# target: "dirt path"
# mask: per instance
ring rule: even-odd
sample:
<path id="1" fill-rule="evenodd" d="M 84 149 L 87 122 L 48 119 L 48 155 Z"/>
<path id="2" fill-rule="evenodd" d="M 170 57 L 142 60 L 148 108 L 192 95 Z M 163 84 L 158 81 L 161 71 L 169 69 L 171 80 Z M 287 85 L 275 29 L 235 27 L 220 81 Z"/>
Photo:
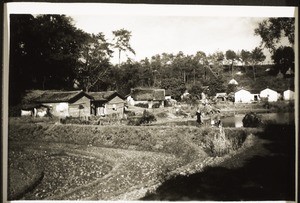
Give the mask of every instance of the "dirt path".
<path id="1" fill-rule="evenodd" d="M 148 188 L 159 183 L 161 177 L 165 172 L 167 170 L 173 170 L 181 161 L 174 156 L 169 154 L 141 151 L 117 149 L 99 147 L 89 146 L 83 146 L 70 144 L 66 144 L 33 142 L 10 142 L 11 147 L 22 147 L 28 150 L 45 150 L 50 149 L 56 151 L 63 150 L 68 156 L 78 156 L 84 158 L 92 158 L 107 162 L 112 166 L 112 170 L 107 174 L 99 179 L 69 190 L 65 193 L 45 198 L 47 200 L 109 200 L 117 198 L 115 197 L 128 199 L 127 193 L 131 193 L 131 198 L 136 199 L 142 197 L 148 190 L 139 190 L 142 188 Z M 133 191 L 139 191 L 134 193 Z"/>

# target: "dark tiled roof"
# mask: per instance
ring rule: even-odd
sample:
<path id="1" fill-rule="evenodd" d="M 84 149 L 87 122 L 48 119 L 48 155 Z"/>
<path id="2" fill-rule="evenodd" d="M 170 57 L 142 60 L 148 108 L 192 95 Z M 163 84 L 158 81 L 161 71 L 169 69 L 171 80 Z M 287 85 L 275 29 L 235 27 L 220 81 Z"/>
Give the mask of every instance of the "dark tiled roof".
<path id="1" fill-rule="evenodd" d="M 82 91 L 59 91 L 57 92 L 47 91 L 44 93 L 39 97 L 34 100 L 35 102 L 46 103 L 51 103 L 64 102 L 68 102 L 73 103 L 71 102 L 75 101 L 83 96 L 85 96 L 89 98 L 90 99 L 92 99 L 92 96 L 89 95 Z"/>
<path id="2" fill-rule="evenodd" d="M 126 99 L 124 97 L 117 92 L 115 91 L 105 91 L 101 92 L 88 92 L 88 94 L 92 96 L 94 101 L 106 101 L 111 99 L 116 96 L 118 96 L 122 99 Z"/>
<path id="3" fill-rule="evenodd" d="M 165 90 L 163 89 L 155 89 L 139 88 L 135 88 L 137 89 L 132 89 L 131 94 L 132 98 L 136 101 L 146 101 L 157 100 L 161 101 L 165 100 Z"/>

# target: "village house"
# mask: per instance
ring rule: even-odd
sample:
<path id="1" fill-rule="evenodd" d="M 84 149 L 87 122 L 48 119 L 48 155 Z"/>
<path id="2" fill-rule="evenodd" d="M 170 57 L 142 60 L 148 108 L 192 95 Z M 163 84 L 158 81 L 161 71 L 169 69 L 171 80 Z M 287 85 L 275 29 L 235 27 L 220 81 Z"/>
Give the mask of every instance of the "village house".
<path id="1" fill-rule="evenodd" d="M 134 88 L 136 89 L 131 89 L 131 91 L 130 95 L 127 99 L 128 103 L 131 105 L 143 104 L 147 104 L 148 106 L 148 108 L 152 108 L 155 104 L 161 106 L 159 107 L 164 107 L 165 93 L 165 89 L 161 89 L 143 88 Z"/>
<path id="2" fill-rule="evenodd" d="M 276 102 L 278 100 L 278 96 L 279 97 L 277 92 L 268 88 L 265 89 L 260 92 L 260 98 L 266 99 L 270 102 Z"/>
<path id="3" fill-rule="evenodd" d="M 290 90 L 287 90 L 283 92 L 283 99 L 286 101 L 294 100 L 294 91 Z"/>
<path id="4" fill-rule="evenodd" d="M 87 93 L 93 97 L 93 99 L 91 102 L 91 114 L 97 116 L 117 115 L 119 117 L 123 118 L 124 114 L 125 103 L 125 98 L 117 92 L 115 91 L 107 91 L 103 92 L 89 92 Z"/>
<path id="5" fill-rule="evenodd" d="M 260 102 L 261 101 L 260 94 L 252 94 L 253 102 Z"/>
<path id="6" fill-rule="evenodd" d="M 230 85 L 238 85 L 238 83 L 235 79 L 231 79 L 228 83 Z"/>
<path id="7" fill-rule="evenodd" d="M 75 117 L 83 117 L 90 116 L 90 102 L 93 98 L 89 95 L 82 91 L 45 91 L 42 95 L 33 100 L 33 102 L 37 104 L 41 104 L 50 108 L 50 111 L 53 116 L 64 117 L 70 116 Z"/>
<path id="8" fill-rule="evenodd" d="M 227 99 L 227 94 L 225 93 L 216 93 L 215 99 L 219 102 L 225 102 Z"/>
<path id="9" fill-rule="evenodd" d="M 45 105 L 40 104 L 28 103 L 30 104 L 26 104 L 22 105 L 21 110 L 21 116 L 25 116 L 42 117 L 46 115 L 47 113 L 47 111 L 49 107 Z"/>
<path id="10" fill-rule="evenodd" d="M 242 90 L 237 90 L 239 91 L 235 92 L 235 103 L 251 103 L 253 100 L 253 95 L 248 91 L 244 89 L 240 89 Z"/>
<path id="11" fill-rule="evenodd" d="M 170 90 L 166 90 L 165 93 L 165 100 L 171 100 L 172 99 L 172 95 Z"/>

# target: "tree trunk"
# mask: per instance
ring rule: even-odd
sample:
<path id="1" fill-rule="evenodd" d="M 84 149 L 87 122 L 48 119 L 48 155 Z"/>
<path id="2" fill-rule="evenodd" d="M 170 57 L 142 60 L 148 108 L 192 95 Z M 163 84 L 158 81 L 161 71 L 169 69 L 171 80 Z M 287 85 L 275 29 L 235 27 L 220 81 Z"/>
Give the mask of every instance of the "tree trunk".
<path id="1" fill-rule="evenodd" d="M 233 62 L 232 60 L 231 68 L 232 78 L 233 76 Z"/>
<path id="2" fill-rule="evenodd" d="M 253 67 L 253 73 L 254 81 L 256 81 L 255 68 L 254 64 L 252 67 Z"/>
<path id="3" fill-rule="evenodd" d="M 43 80 L 42 85 L 43 90 L 45 90 L 46 76 L 43 76 Z"/>
<path id="4" fill-rule="evenodd" d="M 119 49 L 119 66 L 120 68 L 120 63 L 121 53 L 121 49 Z"/>
<path id="5" fill-rule="evenodd" d="M 195 67 L 193 71 L 194 81 L 194 86 L 195 84 Z"/>

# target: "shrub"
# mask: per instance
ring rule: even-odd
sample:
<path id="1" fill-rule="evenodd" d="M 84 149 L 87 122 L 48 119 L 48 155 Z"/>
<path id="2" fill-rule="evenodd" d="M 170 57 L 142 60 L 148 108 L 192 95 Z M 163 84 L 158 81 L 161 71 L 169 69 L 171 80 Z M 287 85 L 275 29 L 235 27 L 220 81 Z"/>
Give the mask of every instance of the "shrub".
<path id="1" fill-rule="evenodd" d="M 242 122 L 243 122 L 243 126 L 246 127 L 259 127 L 262 123 L 261 118 L 255 113 L 253 112 L 249 112 L 251 113 L 247 113 L 243 119 Z"/>
<path id="2" fill-rule="evenodd" d="M 187 116 L 189 115 L 185 112 L 181 110 L 178 111 L 177 110 L 175 115 L 178 116 L 183 116 L 185 118 L 189 117 Z"/>
<path id="3" fill-rule="evenodd" d="M 152 108 L 159 108 L 160 106 L 160 104 L 158 103 L 156 103 L 152 105 Z"/>
<path id="4" fill-rule="evenodd" d="M 156 121 L 156 119 L 154 115 L 148 111 L 144 110 L 143 115 L 140 119 L 140 124 L 148 124 L 154 121 Z"/>
<path id="5" fill-rule="evenodd" d="M 137 103 L 139 104 L 135 104 L 134 106 L 144 108 L 149 108 L 149 104 L 147 103 Z"/>
<path id="6" fill-rule="evenodd" d="M 123 112 L 128 116 L 135 116 L 136 115 L 134 111 L 130 111 L 126 110 Z"/>
<path id="7" fill-rule="evenodd" d="M 168 114 L 165 112 L 161 112 L 155 115 L 160 118 L 164 118 L 168 117 Z"/>
<path id="8" fill-rule="evenodd" d="M 128 121 L 127 125 L 138 126 L 140 125 L 140 121 L 141 117 L 135 116 L 130 116 L 132 117 L 128 117 Z"/>

